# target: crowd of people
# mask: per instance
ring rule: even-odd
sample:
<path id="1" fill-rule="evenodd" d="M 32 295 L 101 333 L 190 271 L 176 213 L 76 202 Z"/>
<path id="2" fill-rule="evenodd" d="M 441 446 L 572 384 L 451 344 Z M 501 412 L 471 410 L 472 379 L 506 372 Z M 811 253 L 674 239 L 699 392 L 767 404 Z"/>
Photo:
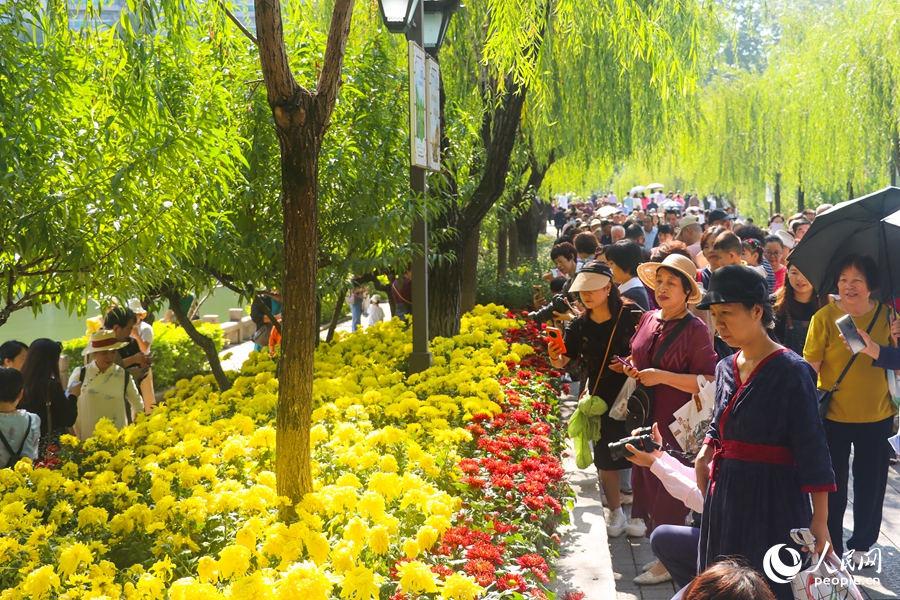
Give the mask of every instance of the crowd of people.
<path id="1" fill-rule="evenodd" d="M 878 538 L 890 462 L 895 459 L 888 440 L 895 432 L 895 411 L 886 374 L 897 366 L 900 321 L 871 293 L 881 286 L 876 260 L 866 255 L 849 255 L 836 266 L 834 296 L 815 289 L 790 258 L 818 215 L 833 207 L 826 205 L 787 217 L 775 213 L 763 229 L 724 203 L 662 192 L 650 196 L 631 194 L 620 200 L 612 193 L 557 210 L 550 218 L 560 234 L 549 255 L 555 267 L 543 277 L 568 305 L 560 312 L 555 297 L 552 324 L 563 332 L 561 340 L 549 336 L 550 361 L 581 383 L 582 399 L 598 396 L 611 408 L 599 418 L 600 438 L 593 444 L 594 462 L 607 507 L 607 535 L 649 536 L 656 557 L 634 581 L 644 586 L 673 580 L 683 595 L 698 575 L 729 557 L 740 557 L 762 573 L 765 552 L 779 544 L 800 548 L 791 538 L 791 529 L 808 528 L 816 539 L 816 552 L 829 549 L 861 569 L 875 564 L 868 553 Z M 711 423 L 701 431 L 699 452 L 685 452 L 670 427 L 678 410 L 709 386 L 715 386 L 715 403 Z M 854 356 L 835 323 L 848 314 L 866 343 L 866 350 Z M 627 444 L 631 456 L 612 455 L 610 446 L 629 436 L 649 433 L 640 427 L 651 427 L 656 449 Z M 851 466 L 853 471 L 853 529 L 847 540 L 843 528 Z M 793 599 L 790 585 L 768 582 L 775 598 Z M 621 505 L 632 504 L 630 520 Z M 535 304 L 546 303 L 541 293 L 536 293 Z M 615 415 L 619 402 L 628 409 Z"/>
<path id="2" fill-rule="evenodd" d="M 107 417 L 118 429 L 131 422 L 140 411 L 150 411 L 155 403 L 151 369 L 153 333 L 152 327 L 142 321 L 147 312 L 136 300 L 125 306 L 112 306 L 103 317 L 99 328 L 90 334 L 88 343 L 83 352 L 84 364 L 73 368 L 67 381 L 63 381 L 59 367 L 62 346 L 60 342 L 42 338 L 34 341 L 30 346 L 18 341 L 6 341 L 0 347 L 0 467 L 10 466 L 25 456 L 36 461 L 52 460 L 60 447 L 60 437 L 65 434 L 75 435 L 83 440 L 91 436 L 97 423 Z"/>

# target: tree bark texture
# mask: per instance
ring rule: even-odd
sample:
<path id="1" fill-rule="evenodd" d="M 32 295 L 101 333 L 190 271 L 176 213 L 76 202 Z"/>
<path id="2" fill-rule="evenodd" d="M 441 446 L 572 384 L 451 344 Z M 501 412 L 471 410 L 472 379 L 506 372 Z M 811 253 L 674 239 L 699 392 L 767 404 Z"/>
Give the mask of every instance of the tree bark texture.
<path id="1" fill-rule="evenodd" d="M 493 110 L 483 129 L 486 157 L 479 182 L 466 204 L 460 208 L 452 206 L 443 213 L 436 225 L 455 229 L 436 248 L 436 254 L 447 256 L 453 253 L 455 260 L 440 260 L 432 267 L 429 279 L 429 326 L 431 336 L 451 337 L 459 333 L 461 311 L 463 266 L 469 238 L 496 202 L 503 194 L 511 156 L 518 131 L 526 92 L 510 80 L 505 94 Z"/>
<path id="2" fill-rule="evenodd" d="M 546 221 L 548 214 L 545 210 L 545 204 L 538 199 L 537 194 L 550 167 L 555 162 L 556 152 L 552 149 L 545 164 L 540 164 L 535 157 L 533 151 L 529 151 L 528 157 L 530 170 L 528 179 L 524 187 L 514 195 L 513 207 L 516 213 L 515 226 L 518 242 L 519 261 L 537 261 L 537 238 L 541 230 L 545 229 Z"/>
<path id="3" fill-rule="evenodd" d="M 461 313 L 465 313 L 474 309 L 476 303 L 477 289 L 477 276 L 480 245 L 480 235 L 481 225 L 479 224 L 471 233 L 467 242 L 464 256 L 463 267 L 463 273 L 461 297 Z"/>
<path id="4" fill-rule="evenodd" d="M 498 224 L 497 255 L 497 280 L 504 280 L 507 275 L 507 242 L 508 238 L 506 226 L 502 222 Z"/>
<path id="5" fill-rule="evenodd" d="M 774 213 L 781 213 L 781 173 L 777 172 L 775 177 L 774 200 Z"/>
<path id="6" fill-rule="evenodd" d="M 190 339 L 204 351 L 220 391 L 224 392 L 231 388 L 231 384 L 222 367 L 214 341 L 197 330 L 182 307 L 180 295 L 169 289 L 164 294 L 168 300 L 176 317 L 178 322 L 183 328 Z"/>
<path id="7" fill-rule="evenodd" d="M 508 224 L 509 268 L 514 269 L 518 267 L 520 263 L 520 236 L 518 230 L 517 222 L 514 220 Z"/>
<path id="8" fill-rule="evenodd" d="M 297 504 L 312 488 L 309 433 L 311 420 L 313 367 L 318 325 L 316 316 L 318 231 L 318 158 L 323 137 L 328 127 L 341 83 L 341 75 L 353 8 L 354 0 L 335 0 L 324 57 L 315 92 L 310 92 L 299 85 L 291 72 L 284 40 L 280 0 L 255 0 L 256 20 L 261 65 L 269 104 L 273 114 L 281 152 L 284 270 L 282 283 L 283 319 L 284 324 L 276 428 L 276 460 L 277 492 Z M 296 513 L 290 506 L 283 516 L 292 520 Z"/>

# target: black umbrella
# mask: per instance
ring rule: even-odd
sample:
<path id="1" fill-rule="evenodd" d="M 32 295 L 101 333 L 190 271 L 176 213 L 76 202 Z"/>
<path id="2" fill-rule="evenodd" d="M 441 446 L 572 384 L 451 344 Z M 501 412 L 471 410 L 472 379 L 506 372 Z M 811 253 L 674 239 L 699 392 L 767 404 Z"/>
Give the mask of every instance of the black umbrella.
<path id="1" fill-rule="evenodd" d="M 871 295 L 889 303 L 895 296 L 892 291 L 896 282 L 900 284 L 900 253 L 891 257 L 891 251 L 900 252 L 900 227 L 886 226 L 884 219 L 900 210 L 900 187 L 888 187 L 877 192 L 850 201 L 844 202 L 817 216 L 806 234 L 790 256 L 789 261 L 799 269 L 819 293 L 836 293 L 837 289 L 834 280 L 837 266 L 841 259 L 851 254 L 867 254 L 878 262 L 882 286 Z"/>

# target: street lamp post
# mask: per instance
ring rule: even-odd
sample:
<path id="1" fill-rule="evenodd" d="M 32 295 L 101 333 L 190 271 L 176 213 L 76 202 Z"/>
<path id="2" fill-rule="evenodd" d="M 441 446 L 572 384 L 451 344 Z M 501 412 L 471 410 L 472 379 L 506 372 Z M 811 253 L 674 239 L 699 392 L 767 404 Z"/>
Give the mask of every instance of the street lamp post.
<path id="1" fill-rule="evenodd" d="M 451 16 L 460 6 L 460 0 L 378 0 L 385 27 L 392 33 L 405 33 L 408 40 L 422 47 L 432 56 L 436 56 L 445 37 Z M 412 243 L 421 247 L 423 252 L 414 256 L 412 267 L 412 285 L 413 351 L 409 360 L 409 372 L 414 373 L 423 371 L 432 365 L 432 356 L 429 350 L 428 303 L 428 234 L 427 213 L 424 207 L 422 213 L 415 218 L 412 231 Z M 424 198 L 427 188 L 425 167 L 410 166 L 410 187 L 414 195 Z"/>

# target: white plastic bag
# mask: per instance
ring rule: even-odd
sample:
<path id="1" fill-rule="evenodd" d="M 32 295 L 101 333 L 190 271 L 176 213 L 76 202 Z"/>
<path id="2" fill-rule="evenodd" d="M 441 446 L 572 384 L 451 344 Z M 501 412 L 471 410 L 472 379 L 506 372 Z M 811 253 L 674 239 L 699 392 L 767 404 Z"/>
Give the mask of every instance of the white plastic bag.
<path id="1" fill-rule="evenodd" d="M 700 449 L 712 419 L 715 405 L 715 383 L 707 381 L 703 375 L 697 375 L 699 392 L 693 395 L 691 399 L 674 413 L 675 421 L 668 426 L 684 452 L 696 454 Z"/>
<path id="2" fill-rule="evenodd" d="M 791 535 L 795 542 L 807 547 L 809 558 L 808 566 L 791 579 L 791 586 L 795 600 L 865 600 L 856 584 L 853 575 L 848 571 L 839 557 L 831 550 L 830 546 L 826 549 L 827 555 L 824 559 L 813 552 L 815 545 L 815 539 L 807 529 L 792 530 Z"/>
<path id="3" fill-rule="evenodd" d="M 628 377 L 612 405 L 609 412 L 609 416 L 618 421 L 626 421 L 627 409 L 628 400 L 635 391 L 637 384 L 637 380 Z"/>

